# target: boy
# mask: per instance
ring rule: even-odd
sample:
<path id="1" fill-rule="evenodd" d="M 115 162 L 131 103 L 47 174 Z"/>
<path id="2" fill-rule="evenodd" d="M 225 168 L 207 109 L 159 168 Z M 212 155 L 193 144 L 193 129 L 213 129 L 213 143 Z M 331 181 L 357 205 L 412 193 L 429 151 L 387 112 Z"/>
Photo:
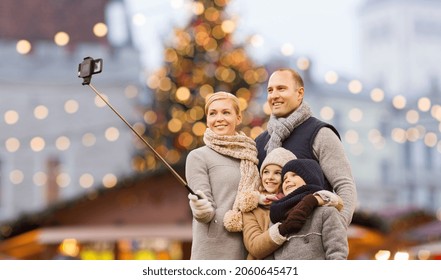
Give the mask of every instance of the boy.
<path id="1" fill-rule="evenodd" d="M 346 226 L 337 209 L 333 207 L 316 207 L 318 203 L 313 194 L 323 189 L 325 182 L 324 175 L 319 165 L 315 160 L 309 159 L 295 159 L 286 163 L 282 169 L 282 177 L 283 179 L 282 190 L 285 196 L 281 199 L 272 203 L 270 209 L 270 214 L 271 222 L 278 226 L 278 232 L 274 230 L 270 233 L 273 240 L 279 240 L 280 244 L 284 245 L 274 252 L 274 259 L 325 260 L 340 260 L 347 259 L 348 253 L 348 246 Z M 291 230 L 296 227 L 300 229 L 296 233 Z M 301 209 L 298 205 L 302 205 Z M 287 229 L 291 229 L 289 233 Z"/>

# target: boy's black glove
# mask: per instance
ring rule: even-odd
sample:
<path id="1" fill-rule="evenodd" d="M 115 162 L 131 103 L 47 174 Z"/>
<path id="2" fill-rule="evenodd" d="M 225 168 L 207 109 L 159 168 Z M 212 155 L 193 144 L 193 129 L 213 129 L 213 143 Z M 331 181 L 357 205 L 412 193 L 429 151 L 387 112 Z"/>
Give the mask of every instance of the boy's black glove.
<path id="1" fill-rule="evenodd" d="M 283 237 L 291 233 L 295 233 L 299 231 L 303 226 L 310 215 L 313 211 L 318 205 L 318 201 L 313 194 L 308 194 L 294 207 L 288 212 L 286 217 L 284 221 L 279 225 L 279 232 Z"/>

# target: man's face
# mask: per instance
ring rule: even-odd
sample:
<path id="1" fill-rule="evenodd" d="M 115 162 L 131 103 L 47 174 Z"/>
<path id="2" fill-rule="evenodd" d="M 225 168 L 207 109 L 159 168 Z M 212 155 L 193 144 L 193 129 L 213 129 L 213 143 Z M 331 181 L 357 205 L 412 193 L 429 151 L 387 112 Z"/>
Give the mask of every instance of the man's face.
<path id="1" fill-rule="evenodd" d="M 294 111 L 299 107 L 303 99 L 304 92 L 304 88 L 298 86 L 294 79 L 289 71 L 275 71 L 270 77 L 268 82 L 267 95 L 267 101 L 271 109 L 273 115 L 277 117 L 286 117 Z"/>

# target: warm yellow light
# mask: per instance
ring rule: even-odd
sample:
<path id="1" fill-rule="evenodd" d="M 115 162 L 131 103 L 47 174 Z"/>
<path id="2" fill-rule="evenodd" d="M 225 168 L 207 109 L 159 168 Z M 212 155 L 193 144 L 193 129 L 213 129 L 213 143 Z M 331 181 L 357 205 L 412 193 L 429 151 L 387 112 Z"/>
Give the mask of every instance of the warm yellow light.
<path id="1" fill-rule="evenodd" d="M 108 31 L 107 25 L 101 22 L 97 23 L 96 23 L 93 28 L 93 33 L 98 37 L 103 37 L 107 35 Z"/>
<path id="2" fill-rule="evenodd" d="M 238 89 L 236 92 L 236 96 L 244 99 L 248 101 L 251 99 L 251 93 L 249 89 L 247 88 L 241 87 L 243 88 Z"/>
<path id="3" fill-rule="evenodd" d="M 400 128 L 394 128 L 391 133 L 391 137 L 395 142 L 400 143 L 405 143 L 407 139 L 406 135 L 406 131 L 404 129 Z"/>
<path id="4" fill-rule="evenodd" d="M 178 56 L 175 50 L 171 48 L 166 48 L 164 52 L 164 60 L 170 63 L 173 63 L 178 61 Z M 153 77 L 155 77 L 154 75 Z"/>
<path id="5" fill-rule="evenodd" d="M 280 48 L 281 53 L 285 56 L 289 56 L 293 55 L 295 50 L 293 45 L 290 43 L 285 43 L 281 46 L 281 50 Z"/>
<path id="6" fill-rule="evenodd" d="M 392 101 L 393 106 L 397 109 L 403 109 L 406 105 L 406 99 L 405 97 L 401 95 L 398 95 L 394 97 Z"/>
<path id="7" fill-rule="evenodd" d="M 147 111 L 146 113 L 145 111 L 143 118 L 146 123 L 150 125 L 156 123 L 157 119 L 157 114 L 153 111 Z"/>
<path id="8" fill-rule="evenodd" d="M 35 185 L 40 186 L 44 186 L 47 182 L 47 174 L 43 172 L 36 172 L 33 177 L 33 181 Z"/>
<path id="9" fill-rule="evenodd" d="M 198 28 L 200 29 L 195 28 L 195 41 L 198 45 L 202 46 L 210 39 L 209 35 L 205 29 L 203 28 Z"/>
<path id="10" fill-rule="evenodd" d="M 419 120 L 419 113 L 415 110 L 409 110 L 406 114 L 406 119 L 409 124 L 414 124 L 418 122 Z"/>
<path id="11" fill-rule="evenodd" d="M 354 108 L 349 111 L 349 119 L 353 122 L 360 122 L 363 118 L 363 113 L 361 109 L 357 108 Z"/>
<path id="12" fill-rule="evenodd" d="M 397 252 L 396 252 L 394 256 L 394 260 L 408 260 L 409 258 L 409 253 L 405 252 L 401 252 L 399 251 Z"/>
<path id="13" fill-rule="evenodd" d="M 70 36 L 65 32 L 61 32 L 63 31 L 56 33 L 54 37 L 54 42 L 59 46 L 64 46 L 68 44 L 70 40 Z"/>
<path id="14" fill-rule="evenodd" d="M 124 92 L 126 97 L 130 99 L 133 98 L 137 97 L 138 95 L 138 88 L 134 85 L 129 85 L 125 88 Z"/>
<path id="15" fill-rule="evenodd" d="M 408 129 L 407 128 L 406 134 L 407 140 L 413 142 L 417 141 L 420 138 L 421 134 L 419 130 L 417 128 L 413 127 Z"/>
<path id="16" fill-rule="evenodd" d="M 424 142 L 426 146 L 431 147 L 435 147 L 438 141 L 437 136 L 438 135 L 432 132 L 428 132 L 424 137 Z"/>
<path id="17" fill-rule="evenodd" d="M 417 254 L 419 260 L 428 260 L 430 258 L 431 254 L 430 250 L 419 250 Z"/>
<path id="18" fill-rule="evenodd" d="M 179 87 L 176 92 L 176 97 L 179 101 L 183 102 L 188 101 L 191 95 L 189 88 L 185 87 Z"/>
<path id="19" fill-rule="evenodd" d="M 5 141 L 5 147 L 8 152 L 16 152 L 20 147 L 20 142 L 17 138 L 13 137 L 9 138 Z"/>
<path id="20" fill-rule="evenodd" d="M 184 132 L 180 134 L 178 138 L 178 143 L 182 146 L 187 148 L 191 145 L 192 145 L 194 139 L 192 135 L 191 134 L 187 132 Z"/>
<path id="21" fill-rule="evenodd" d="M 61 173 L 57 175 L 56 180 L 57 185 L 64 188 L 65 187 L 67 187 L 70 183 L 71 180 L 69 174 L 65 173 Z"/>
<path id="22" fill-rule="evenodd" d="M 348 85 L 348 89 L 351 93 L 355 94 L 359 94 L 362 90 L 362 83 L 360 81 L 356 80 L 351 80 Z"/>
<path id="23" fill-rule="evenodd" d="M 60 253 L 63 255 L 73 257 L 77 257 L 79 253 L 79 247 L 78 243 L 76 239 L 64 239 L 60 245 L 59 248 Z"/>
<path id="24" fill-rule="evenodd" d="M 327 106 L 325 106 L 320 110 L 320 114 L 321 118 L 327 121 L 332 120 L 334 116 L 335 112 L 334 111 L 331 107 Z"/>
<path id="25" fill-rule="evenodd" d="M 192 130 L 192 131 L 196 136 L 200 136 L 204 135 L 206 129 L 206 125 L 202 122 L 197 122 L 193 125 Z"/>
<path id="26" fill-rule="evenodd" d="M 117 183 L 117 177 L 113 174 L 109 173 L 104 176 L 102 180 L 103 186 L 107 188 L 111 188 L 115 186 Z"/>
<path id="27" fill-rule="evenodd" d="M 263 67 L 259 67 L 261 68 L 256 69 L 255 73 L 256 72 L 258 76 L 258 82 L 261 83 L 265 83 L 263 82 L 267 81 L 268 77 L 268 73 L 266 69 Z"/>
<path id="28" fill-rule="evenodd" d="M 203 3 L 199 2 L 193 2 L 192 10 L 195 15 L 202 15 L 200 14 L 204 13 L 205 8 L 204 7 Z"/>
<path id="29" fill-rule="evenodd" d="M 31 51 L 32 47 L 31 43 L 29 41 L 25 40 L 21 40 L 17 42 L 16 47 L 16 51 L 20 54 L 25 55 L 23 54 L 27 54 Z"/>
<path id="30" fill-rule="evenodd" d="M 156 75 L 152 75 L 148 77 L 146 83 L 147 86 L 152 89 L 155 89 L 159 87 L 159 82 L 160 80 L 158 76 Z"/>
<path id="31" fill-rule="evenodd" d="M 432 106 L 431 110 L 431 114 L 433 118 L 441 122 L 441 106 L 439 105 L 436 105 Z"/>
<path id="32" fill-rule="evenodd" d="M 120 134 L 118 129 L 115 127 L 110 127 L 106 129 L 105 133 L 105 137 L 108 141 L 113 142 L 117 140 L 118 140 Z"/>
<path id="33" fill-rule="evenodd" d="M 237 98 L 239 99 L 239 107 L 241 112 L 246 110 L 248 106 L 248 103 L 246 99 L 241 97 Z"/>
<path id="34" fill-rule="evenodd" d="M 214 92 L 214 90 L 212 86 L 208 84 L 206 84 L 202 85 L 199 89 L 199 95 L 203 98 L 205 99 L 208 95 Z"/>
<path id="35" fill-rule="evenodd" d="M 224 32 L 228 34 L 229 33 L 233 33 L 236 28 L 236 25 L 234 21 L 230 20 L 225 20 L 224 22 L 223 20 L 221 27 Z"/>
<path id="36" fill-rule="evenodd" d="M 64 105 L 64 109 L 66 112 L 67 113 L 72 114 L 78 111 L 79 107 L 79 105 L 77 101 L 70 99 L 71 100 L 67 100 Z"/>
<path id="37" fill-rule="evenodd" d="M 219 19 L 220 15 L 220 14 L 219 10 L 213 7 L 210 7 L 205 10 L 204 15 L 207 20 L 210 21 L 214 22 Z"/>
<path id="38" fill-rule="evenodd" d="M 4 117 L 5 123 L 11 125 L 17 123 L 19 119 L 19 113 L 14 110 L 9 110 L 4 113 Z"/>
<path id="39" fill-rule="evenodd" d="M 388 260 L 390 258 L 391 254 L 392 253 L 388 250 L 379 250 L 375 255 L 375 259 L 378 260 Z"/>
<path id="40" fill-rule="evenodd" d="M 181 130 L 182 128 L 182 124 L 181 120 L 174 118 L 172 118 L 168 123 L 168 128 L 170 131 L 175 133 Z"/>
<path id="41" fill-rule="evenodd" d="M 43 150 L 45 146 L 45 140 L 43 138 L 39 137 L 35 137 L 31 139 L 30 144 L 31 149 L 35 152 L 38 152 Z"/>
<path id="42" fill-rule="evenodd" d="M 383 101 L 385 95 L 383 90 L 379 88 L 374 88 L 371 92 L 370 97 L 371 95 L 371 99 L 375 102 L 379 102 Z"/>
<path id="43" fill-rule="evenodd" d="M 217 5 L 220 7 L 223 7 L 228 4 L 230 0 L 214 0 L 214 1 L 216 4 Z"/>
<path id="44" fill-rule="evenodd" d="M 48 115 L 48 109 L 47 107 L 43 105 L 40 105 L 36 107 L 35 106 L 34 113 L 35 118 L 40 119 L 40 120 L 45 119 Z"/>
<path id="45" fill-rule="evenodd" d="M 166 157 L 166 159 L 169 163 L 174 164 L 178 162 L 180 158 L 181 157 L 179 152 L 173 149 L 173 150 L 168 151 Z"/>
<path id="46" fill-rule="evenodd" d="M 264 42 L 264 38 L 260 35 L 256 34 L 257 35 L 252 35 L 249 39 L 250 44 L 254 47 L 259 47 L 263 46 Z"/>
<path id="47" fill-rule="evenodd" d="M 14 184 L 20 184 L 24 179 L 24 174 L 21 170 L 15 169 L 10 172 L 9 177 L 10 181 Z"/>
<path id="48" fill-rule="evenodd" d="M 79 183 L 81 187 L 85 188 L 89 188 L 93 185 L 94 181 L 94 179 L 92 175 L 88 173 L 86 173 L 82 175 L 81 176 L 79 179 Z"/>
<path id="49" fill-rule="evenodd" d="M 299 59 L 298 57 L 297 63 L 297 67 L 301 70 L 305 71 L 306 70 L 310 67 L 310 62 L 308 58 L 304 57 L 300 57 Z"/>
<path id="50" fill-rule="evenodd" d="M 159 89 L 163 91 L 169 91 L 171 89 L 172 85 L 172 81 L 167 77 L 163 77 L 165 78 L 160 79 L 159 84 Z"/>
<path id="51" fill-rule="evenodd" d="M 256 71 L 255 71 L 251 69 L 245 72 L 244 77 L 243 77 L 246 82 L 251 85 L 256 83 L 258 81 L 259 77 Z"/>
<path id="52" fill-rule="evenodd" d="M 429 98 L 425 97 L 421 97 L 418 101 L 418 107 L 420 111 L 425 112 L 429 111 L 431 106 L 431 102 Z"/>
<path id="53" fill-rule="evenodd" d="M 204 116 L 204 109 L 202 107 L 198 106 L 192 108 L 188 111 L 188 115 L 192 122 L 193 121 L 197 121 L 203 118 Z"/>
<path id="54" fill-rule="evenodd" d="M 82 138 L 82 144 L 87 147 L 93 146 L 96 142 L 96 137 L 91 133 L 85 133 Z"/>
<path id="55" fill-rule="evenodd" d="M 212 29 L 211 33 L 213 36 L 215 38 L 219 40 L 225 37 L 226 33 L 223 31 L 222 26 L 223 25 L 217 25 Z"/>
<path id="56" fill-rule="evenodd" d="M 325 75 L 325 82 L 329 84 L 333 84 L 337 83 L 337 82 L 339 78 L 338 74 L 334 71 L 328 71 Z"/>
<path id="57" fill-rule="evenodd" d="M 70 146 L 70 141 L 68 137 L 64 136 L 61 136 L 57 138 L 55 144 L 58 150 L 62 151 L 67 150 Z"/>

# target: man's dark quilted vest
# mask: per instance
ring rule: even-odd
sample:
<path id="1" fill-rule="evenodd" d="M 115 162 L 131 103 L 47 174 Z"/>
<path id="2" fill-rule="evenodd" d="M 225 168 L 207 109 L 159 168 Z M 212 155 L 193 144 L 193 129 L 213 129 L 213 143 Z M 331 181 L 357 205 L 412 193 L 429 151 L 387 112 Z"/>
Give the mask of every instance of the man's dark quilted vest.
<path id="1" fill-rule="evenodd" d="M 306 158 L 313 159 L 317 161 L 319 160 L 314 156 L 312 145 L 313 147 L 314 140 L 319 130 L 324 127 L 327 127 L 334 131 L 340 140 L 340 136 L 338 132 L 333 126 L 329 124 L 319 120 L 314 117 L 311 117 L 297 127 L 296 127 L 289 137 L 282 142 L 282 147 L 289 150 L 295 154 L 297 158 Z M 267 131 L 265 131 L 255 139 L 257 147 L 258 153 L 259 164 L 258 165 L 260 171 L 261 162 L 262 163 L 266 156 L 265 146 L 269 140 L 270 136 Z M 332 188 L 326 179 L 327 184 L 326 188 L 329 190 L 332 190 Z"/>

